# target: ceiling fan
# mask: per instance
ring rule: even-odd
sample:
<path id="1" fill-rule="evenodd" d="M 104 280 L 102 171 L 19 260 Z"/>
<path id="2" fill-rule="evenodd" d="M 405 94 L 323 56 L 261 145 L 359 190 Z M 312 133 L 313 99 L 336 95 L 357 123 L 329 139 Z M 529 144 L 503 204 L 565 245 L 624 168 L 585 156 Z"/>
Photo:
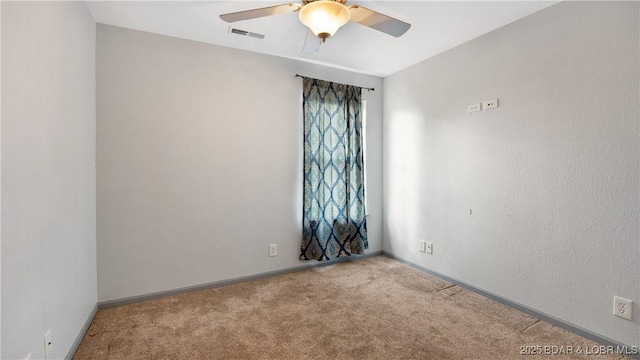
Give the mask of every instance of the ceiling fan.
<path id="1" fill-rule="evenodd" d="M 411 26 L 410 24 L 363 7 L 359 5 L 345 5 L 347 0 L 301 0 L 303 3 L 291 3 L 219 15 L 221 19 L 229 23 L 285 13 L 298 12 L 300 21 L 309 28 L 303 49 L 303 53 L 312 53 L 317 52 L 321 44 L 325 42 L 327 38 L 333 36 L 338 29 L 349 21 L 355 22 L 396 37 L 403 35 Z"/>

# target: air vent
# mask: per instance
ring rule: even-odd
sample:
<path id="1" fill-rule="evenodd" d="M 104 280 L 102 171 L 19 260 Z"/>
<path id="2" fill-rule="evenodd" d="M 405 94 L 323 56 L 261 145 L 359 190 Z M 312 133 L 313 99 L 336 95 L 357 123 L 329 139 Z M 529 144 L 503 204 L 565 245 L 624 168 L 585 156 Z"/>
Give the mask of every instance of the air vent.
<path id="1" fill-rule="evenodd" d="M 251 32 L 244 30 L 229 27 L 229 33 L 232 34 L 236 34 L 238 35 L 251 37 L 259 39 L 264 39 L 265 35 Z"/>

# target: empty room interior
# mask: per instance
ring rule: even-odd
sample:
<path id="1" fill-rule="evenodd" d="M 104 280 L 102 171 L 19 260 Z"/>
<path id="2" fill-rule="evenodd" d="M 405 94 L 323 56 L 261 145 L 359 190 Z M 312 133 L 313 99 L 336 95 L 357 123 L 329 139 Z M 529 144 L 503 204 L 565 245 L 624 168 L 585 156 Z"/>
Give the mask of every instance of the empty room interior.
<path id="1" fill-rule="evenodd" d="M 288 4 L 277 1 L 1 1 L 0 218 L 0 359 L 463 359 L 572 358 L 639 359 L 640 330 L 640 3 L 636 1 L 433 1 L 307 0 Z"/>

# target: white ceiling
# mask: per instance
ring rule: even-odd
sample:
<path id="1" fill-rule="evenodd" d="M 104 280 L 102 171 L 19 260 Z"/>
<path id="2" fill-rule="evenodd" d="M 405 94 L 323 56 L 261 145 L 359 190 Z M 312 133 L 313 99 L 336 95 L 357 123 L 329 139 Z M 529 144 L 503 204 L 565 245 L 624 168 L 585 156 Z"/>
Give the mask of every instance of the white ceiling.
<path id="1" fill-rule="evenodd" d="M 88 1 L 87 4 L 96 22 L 256 52 L 322 64 L 343 69 L 380 76 L 388 75 L 510 23 L 558 2 L 556 1 L 393 1 L 349 0 L 347 4 L 359 4 L 370 9 L 411 23 L 412 27 L 399 39 L 355 23 L 348 23 L 323 45 L 318 53 L 303 55 L 302 50 L 307 30 L 299 21 L 295 12 L 233 23 L 233 27 L 266 35 L 263 40 L 227 33 L 230 25 L 219 18 L 219 14 L 287 3 L 286 0 L 276 1 Z"/>

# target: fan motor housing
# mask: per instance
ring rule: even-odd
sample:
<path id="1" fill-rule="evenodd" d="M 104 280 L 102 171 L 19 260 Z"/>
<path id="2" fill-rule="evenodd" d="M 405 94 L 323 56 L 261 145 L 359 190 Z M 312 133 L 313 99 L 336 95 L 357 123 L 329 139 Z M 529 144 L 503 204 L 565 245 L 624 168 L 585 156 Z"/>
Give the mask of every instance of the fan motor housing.
<path id="1" fill-rule="evenodd" d="M 302 0 L 302 3 L 305 4 L 311 3 L 317 1 L 321 1 L 319 0 Z M 346 3 L 347 0 L 324 0 L 327 1 L 332 1 L 342 3 L 342 4 Z"/>

